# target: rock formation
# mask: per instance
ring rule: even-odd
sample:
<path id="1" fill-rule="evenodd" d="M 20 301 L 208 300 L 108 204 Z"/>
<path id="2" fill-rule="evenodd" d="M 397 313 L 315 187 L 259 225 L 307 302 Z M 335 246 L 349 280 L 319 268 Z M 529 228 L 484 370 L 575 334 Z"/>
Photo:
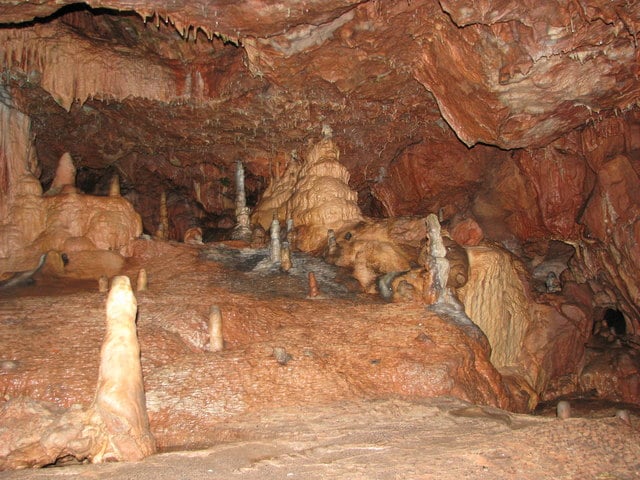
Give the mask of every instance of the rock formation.
<path id="1" fill-rule="evenodd" d="M 260 223 L 266 214 L 271 212 L 283 222 L 288 218 L 292 219 L 297 232 L 296 247 L 304 251 L 313 251 L 319 249 L 326 239 L 327 229 L 338 229 L 348 224 L 354 224 L 361 220 L 362 216 L 357 205 L 357 194 L 349 188 L 349 172 L 339 161 L 339 149 L 331 138 L 325 138 L 314 145 L 310 150 L 303 164 L 298 168 L 296 164 L 291 164 L 281 179 L 275 179 L 265 194 L 264 200 L 255 208 L 254 221 Z"/>
<path id="2" fill-rule="evenodd" d="M 76 169 L 72 159 L 69 153 L 66 152 L 60 157 L 53 181 L 47 195 L 54 195 L 60 193 L 66 188 L 65 192 L 71 192 L 75 191 L 76 179 Z"/>
<path id="3" fill-rule="evenodd" d="M 15 189 L 16 198 L 0 228 L 0 235 L 4 240 L 0 257 L 0 271 L 22 270 L 21 266 L 29 263 L 43 252 L 54 251 L 63 252 L 69 257 L 69 264 L 65 270 L 69 276 L 84 278 L 97 278 L 106 271 L 111 275 L 118 272 L 125 257 L 130 255 L 130 242 L 142 233 L 141 220 L 129 202 L 120 197 L 94 197 L 72 191 L 49 196 L 42 196 L 37 183 L 32 177 L 24 176 L 18 183 Z"/>
<path id="4" fill-rule="evenodd" d="M 25 270 L 43 253 L 53 251 L 65 254 L 70 261 L 69 268 L 57 273 L 82 278 L 99 278 L 102 274 L 115 275 L 120 269 L 125 256 L 130 255 L 129 247 L 132 240 L 142 233 L 140 218 L 129 202 L 118 196 L 98 197 L 81 194 L 75 187 L 76 170 L 70 155 L 66 153 L 61 157 L 54 181 L 46 195 L 42 196 L 42 187 L 34 176 L 34 166 L 28 152 L 31 139 L 29 123 L 24 123 L 17 130 L 11 144 L 4 144 L 2 152 L 5 159 L 5 185 L 3 206 L 5 214 L 0 221 L 0 272 Z M 7 126 L 14 130 L 18 125 L 8 125 L 22 117 L 8 108 Z"/>
<path id="5" fill-rule="evenodd" d="M 540 395 L 546 392 L 555 391 L 562 394 L 564 389 L 577 388 L 578 374 L 585 357 L 585 346 L 591 324 L 588 314 L 572 296 L 534 299 L 527 278 L 525 266 L 504 249 L 486 246 L 468 247 L 470 274 L 467 284 L 457 291 L 467 313 L 486 335 L 491 345 L 491 361 L 505 376 L 516 376 L 527 381 L 533 391 Z"/>
<path id="6" fill-rule="evenodd" d="M 287 203 L 287 216 L 292 219 L 298 233 L 296 246 L 304 251 L 312 251 L 317 249 L 325 242 L 327 229 L 338 229 L 349 223 L 355 223 L 363 218 L 357 205 L 357 195 L 349 187 L 349 172 L 339 161 L 339 150 L 336 144 L 330 138 L 325 138 L 316 144 L 309 152 L 298 174 L 298 179 Z"/>
<path id="7" fill-rule="evenodd" d="M 233 239 L 249 242 L 251 238 L 250 219 L 249 215 L 250 211 L 246 204 L 245 181 L 244 167 L 241 161 L 236 161 L 236 199 L 235 203 L 236 225 L 232 234 Z"/>
<path id="8" fill-rule="evenodd" d="M 135 326 L 137 306 L 128 277 L 121 276 L 113 279 L 106 307 L 107 330 L 100 354 L 100 367 L 94 401 L 86 410 L 77 405 L 68 409 L 22 397 L 5 402 L 0 409 L 0 470 L 50 465 L 62 460 L 89 461 L 96 463 L 107 461 L 129 461 L 141 459 L 155 452 L 155 441 L 150 432 L 140 361 L 140 351 Z"/>
<path id="9" fill-rule="evenodd" d="M 272 177 L 268 186 L 262 194 L 260 201 L 252 213 L 251 219 L 253 224 L 260 225 L 263 229 L 268 230 L 274 217 L 284 222 L 287 216 L 286 205 L 294 190 L 297 180 L 300 167 L 299 163 L 292 157 L 281 177 Z"/>
<path id="10" fill-rule="evenodd" d="M 328 262 L 351 269 L 361 289 L 404 304 L 385 307 L 410 309 L 436 300 L 450 288 L 463 299 L 466 314 L 482 328 L 492 348 L 492 359 L 517 404 L 595 389 L 603 397 L 635 401 L 639 398 L 640 273 L 640 167 L 640 130 L 637 32 L 640 27 L 640 4 L 625 1 L 543 0 L 539 2 L 452 0 L 371 1 L 337 0 L 227 2 L 195 0 L 176 2 L 97 0 L 83 6 L 70 0 L 0 1 L 0 248 L 0 275 L 33 269 L 43 253 L 49 252 L 40 274 L 95 279 L 116 275 L 140 258 L 129 259 L 141 234 L 191 243 L 194 251 L 205 238 L 231 238 L 234 214 L 245 229 L 249 207 L 254 236 L 242 235 L 254 248 L 266 247 L 271 221 L 294 221 L 286 236 L 291 248 L 321 254 Z M 447 254 L 429 252 L 425 217 L 437 213 Z M 507 406 L 502 380 L 491 373 L 492 395 L 459 385 L 453 390 Z M 620 311 L 625 333 L 602 329 L 602 311 Z M 234 178 L 238 158 L 243 162 L 244 203 L 235 204 Z M 451 266 L 447 278 L 426 266 L 425 255 Z M 295 359 L 277 367 L 289 368 L 304 355 L 286 346 Z M 485 344 L 477 337 L 472 351 L 479 355 Z M 327 244 L 327 231 L 335 233 L 335 243 Z M 417 344 L 433 346 L 421 336 Z M 116 174 L 120 184 L 109 188 Z"/>

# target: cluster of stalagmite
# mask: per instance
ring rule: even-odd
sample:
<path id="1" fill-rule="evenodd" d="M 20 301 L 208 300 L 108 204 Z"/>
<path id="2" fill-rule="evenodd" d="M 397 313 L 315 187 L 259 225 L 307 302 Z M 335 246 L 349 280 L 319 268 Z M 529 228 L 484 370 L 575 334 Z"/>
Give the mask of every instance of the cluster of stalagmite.
<path id="1" fill-rule="evenodd" d="M 61 459 L 73 458 L 78 461 L 90 460 L 93 464 L 108 461 L 130 461 L 139 460 L 154 453 L 156 449 L 155 440 L 150 431 L 140 359 L 140 350 L 136 329 L 137 302 L 128 277 L 118 276 L 113 278 L 106 304 L 106 332 L 100 354 L 100 364 L 94 402 L 86 409 L 76 406 L 66 410 L 24 397 L 14 399 L 4 403 L 0 409 L 0 470 L 50 465 Z"/>
<path id="2" fill-rule="evenodd" d="M 24 271 L 32 267 L 43 252 L 53 252 L 59 256 L 64 254 L 66 263 L 56 270 L 55 274 L 78 278 L 98 278 L 102 275 L 112 276 L 117 274 L 123 266 L 124 257 L 131 254 L 132 241 L 142 233 L 141 219 L 127 200 L 114 194 L 104 197 L 85 195 L 78 191 L 75 185 L 75 168 L 69 153 L 61 157 L 57 172 L 50 189 L 43 196 L 41 184 L 23 165 L 23 175 L 15 175 L 8 186 L 6 212 L 0 225 L 0 272 Z"/>
<path id="3" fill-rule="evenodd" d="M 304 251 L 312 251 L 321 247 L 326 240 L 327 230 L 341 228 L 346 224 L 355 223 L 362 220 L 362 215 L 357 204 L 357 194 L 349 188 L 349 172 L 339 161 L 339 149 L 332 139 L 326 138 L 315 145 L 308 154 L 306 162 L 302 165 L 294 191 L 287 204 L 288 217 L 292 218 L 298 232 L 297 247 Z"/>
<path id="4" fill-rule="evenodd" d="M 284 221 L 288 219 L 287 214 L 287 203 L 295 188 L 300 169 L 300 165 L 296 158 L 292 157 L 289 162 L 282 176 L 278 177 L 272 178 L 270 183 L 263 193 L 259 202 L 254 209 L 251 216 L 251 222 L 254 226 L 254 231 L 258 226 L 265 230 L 268 230 L 274 217 Z"/>
<path id="5" fill-rule="evenodd" d="M 339 150 L 332 138 L 323 138 L 311 148 L 304 163 L 299 167 L 293 160 L 289 165 L 282 178 L 273 180 L 253 214 L 253 222 L 262 224 L 266 228 L 274 217 L 283 222 L 291 218 L 296 229 L 296 248 L 305 251 L 316 251 L 324 245 L 328 229 L 339 229 L 348 224 L 354 224 L 363 219 L 357 203 L 357 194 L 349 188 L 349 172 L 339 161 Z"/>

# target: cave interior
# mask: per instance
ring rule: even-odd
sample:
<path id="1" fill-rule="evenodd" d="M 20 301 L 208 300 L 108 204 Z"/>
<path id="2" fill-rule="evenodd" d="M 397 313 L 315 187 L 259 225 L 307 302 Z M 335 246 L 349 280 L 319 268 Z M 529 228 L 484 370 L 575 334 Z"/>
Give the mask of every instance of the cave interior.
<path id="1" fill-rule="evenodd" d="M 221 426 L 228 417 L 280 405 L 322 404 L 345 398 L 423 398 L 449 395 L 470 402 L 530 414 L 537 406 L 563 398 L 589 398 L 640 405 L 640 125 L 637 35 L 640 9 L 635 3 L 594 1 L 497 2 L 416 0 L 396 2 L 369 0 L 123 2 L 119 0 L 29 2 L 0 0 L 0 187 L 0 381 L 5 425 L 15 421 L 9 414 L 12 399 L 24 397 L 69 408 L 77 404 L 99 406 L 99 352 L 105 333 L 103 280 L 125 275 L 137 286 L 138 327 L 148 418 L 139 429 L 152 431 L 157 446 L 120 446 L 114 459 L 143 457 L 151 450 L 207 446 L 231 434 Z M 6 468 L 51 464 L 63 456 L 44 447 L 27 459 L 0 451 Z M 218 348 L 213 346 L 215 311 L 223 316 Z M 29 322 L 44 323 L 55 316 L 44 340 Z M 92 366 L 68 379 L 68 364 Z"/>

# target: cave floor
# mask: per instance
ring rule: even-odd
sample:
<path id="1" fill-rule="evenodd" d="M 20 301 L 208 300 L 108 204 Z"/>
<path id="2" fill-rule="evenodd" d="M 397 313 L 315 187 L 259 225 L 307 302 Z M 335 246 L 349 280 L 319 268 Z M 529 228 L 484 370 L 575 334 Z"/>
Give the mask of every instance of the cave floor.
<path id="1" fill-rule="evenodd" d="M 125 273 L 134 281 L 141 266 L 149 273 L 149 290 L 135 293 L 138 301 L 138 327 L 150 423 L 161 453 L 138 463 L 93 465 L 0 472 L 0 478 L 224 478 L 442 478 L 580 478 L 625 479 L 640 478 L 640 417 L 633 409 L 630 426 L 613 417 L 612 409 L 575 409 L 577 418 L 561 421 L 554 418 L 549 410 L 538 416 L 516 414 L 473 403 L 495 403 L 489 379 L 471 374 L 482 364 L 456 364 L 454 359 L 469 354 L 472 343 L 457 351 L 464 334 L 416 305 L 395 305 L 352 291 L 339 272 L 307 258 L 304 264 L 316 272 L 322 293 L 318 299 L 307 299 L 306 271 L 302 262 L 287 276 L 259 266 L 265 252 L 242 253 L 225 245 L 194 247 L 178 244 L 138 241 L 134 257 L 128 261 Z M 67 407 L 92 403 L 104 329 L 104 293 L 98 292 L 97 281 L 43 278 L 32 286 L 0 293 L 0 402 L 21 395 Z M 218 305 L 223 313 L 225 350 L 215 354 L 208 352 L 207 318 L 210 305 Z M 462 371 L 450 391 L 467 402 L 447 396 L 441 385 L 448 384 L 443 364 Z M 285 360 L 273 358 L 275 346 L 285 350 Z"/>
<path id="2" fill-rule="evenodd" d="M 23 479 L 85 478 L 134 479 L 145 480 L 237 478 L 247 479 L 423 479 L 635 479 L 640 477 L 640 432 L 615 418 L 571 418 L 567 420 L 511 413 L 488 407 L 479 407 L 453 399 L 443 397 L 410 402 L 396 399 L 373 401 L 343 402 L 308 408 L 282 408 L 230 421 L 226 428 L 234 429 L 246 439 L 222 443 L 205 450 L 165 452 L 136 463 L 112 463 L 97 465 L 80 465 L 0 473 L 0 478 Z M 633 425 L 638 425 L 638 416 L 632 416 Z"/>

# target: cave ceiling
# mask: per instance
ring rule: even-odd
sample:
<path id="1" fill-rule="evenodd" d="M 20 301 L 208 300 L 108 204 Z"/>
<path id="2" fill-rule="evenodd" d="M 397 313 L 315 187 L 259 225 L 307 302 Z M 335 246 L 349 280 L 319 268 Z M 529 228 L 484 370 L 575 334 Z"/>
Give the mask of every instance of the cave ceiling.
<path id="1" fill-rule="evenodd" d="M 170 186 L 190 193 L 198 183 L 198 200 L 207 211 L 221 211 L 224 206 L 214 190 L 224 190 L 238 158 L 247 163 L 249 196 L 254 199 L 265 188 L 269 178 L 282 172 L 291 158 L 300 158 L 326 125 L 331 129 L 366 212 L 389 214 L 423 213 L 444 203 L 438 196 L 448 195 L 450 204 L 464 206 L 483 181 L 489 166 L 517 149 L 539 149 L 583 127 L 616 115 L 634 118 L 639 89 L 636 32 L 640 22 L 640 6 L 631 1 L 466 1 L 404 0 L 396 2 L 341 0 L 275 1 L 188 0 L 169 2 L 103 0 L 80 4 L 67 1 L 0 1 L 0 55 L 3 65 L 2 99 L 30 116 L 44 183 L 50 182 L 59 156 L 69 150 L 80 171 L 118 171 L 125 186 L 142 190 Z M 209 184 L 207 196 L 199 191 Z"/>

